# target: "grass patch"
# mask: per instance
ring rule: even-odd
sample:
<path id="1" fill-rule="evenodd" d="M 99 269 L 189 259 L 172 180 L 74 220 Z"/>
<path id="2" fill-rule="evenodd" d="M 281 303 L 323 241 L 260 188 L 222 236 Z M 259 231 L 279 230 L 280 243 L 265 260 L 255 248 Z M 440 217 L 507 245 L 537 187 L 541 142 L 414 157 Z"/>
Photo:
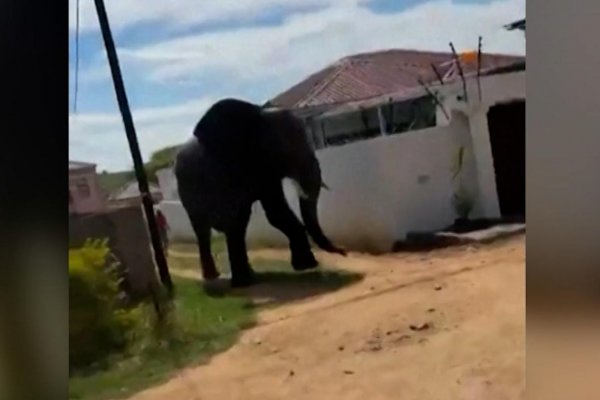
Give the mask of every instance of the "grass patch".
<path id="1" fill-rule="evenodd" d="M 300 273 L 293 270 L 288 260 L 254 259 L 252 265 L 258 276 L 259 284 L 246 289 L 236 290 L 225 289 L 224 292 L 208 294 L 197 280 L 184 278 L 173 274 L 173 279 L 176 289 L 175 309 L 172 324 L 168 325 L 168 335 L 161 334 L 153 328 L 154 310 L 149 306 L 147 310 L 147 321 L 136 333 L 135 346 L 131 347 L 126 354 L 111 357 L 103 367 L 93 366 L 85 373 L 81 372 L 69 378 L 69 399 L 102 400 L 124 398 L 149 387 L 166 381 L 179 370 L 187 366 L 200 364 L 209 360 L 212 355 L 226 349 L 235 343 L 241 330 L 254 326 L 256 312 L 261 309 L 334 291 L 362 279 L 362 275 L 326 266 L 310 271 Z M 170 268 L 197 271 L 200 278 L 200 269 L 196 244 L 177 244 L 171 246 L 172 251 L 185 253 L 186 256 L 169 256 Z M 217 237 L 212 249 L 221 249 L 216 258 L 219 270 L 224 274 L 229 274 L 229 267 L 224 239 Z"/>
<path id="2" fill-rule="evenodd" d="M 202 291 L 197 281 L 178 277 L 173 277 L 177 292 L 171 330 L 172 334 L 159 336 L 152 328 L 152 311 L 148 310 L 148 323 L 137 332 L 136 345 L 129 349 L 127 354 L 113 357 L 103 369 L 92 368 L 86 373 L 78 373 L 69 379 L 69 399 L 97 400 L 123 398 L 143 389 L 166 380 L 182 367 L 205 362 L 214 354 L 227 348 L 235 342 L 242 329 L 252 326 L 255 320 L 254 312 L 247 298 L 230 296 L 217 298 L 209 296 Z"/>

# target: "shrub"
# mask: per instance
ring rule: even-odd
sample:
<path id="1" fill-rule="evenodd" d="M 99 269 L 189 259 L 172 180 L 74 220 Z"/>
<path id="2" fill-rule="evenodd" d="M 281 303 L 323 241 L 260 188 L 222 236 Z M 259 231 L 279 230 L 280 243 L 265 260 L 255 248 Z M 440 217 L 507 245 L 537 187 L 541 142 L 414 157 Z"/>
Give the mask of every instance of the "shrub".
<path id="1" fill-rule="evenodd" d="M 116 351 L 123 350 L 131 339 L 137 322 L 140 318 L 140 310 L 136 308 L 123 308 L 119 290 L 118 262 L 111 253 L 106 241 L 94 240 L 88 240 L 81 249 L 69 250 L 69 343 L 70 347 L 69 360 L 71 371 L 101 361 L 108 355 Z"/>

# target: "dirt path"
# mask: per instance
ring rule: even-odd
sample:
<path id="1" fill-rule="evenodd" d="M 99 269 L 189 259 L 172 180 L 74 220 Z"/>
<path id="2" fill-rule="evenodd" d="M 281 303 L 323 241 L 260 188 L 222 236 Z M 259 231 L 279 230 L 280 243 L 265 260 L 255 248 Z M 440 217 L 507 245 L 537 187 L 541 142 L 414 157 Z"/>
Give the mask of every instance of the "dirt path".
<path id="1" fill-rule="evenodd" d="M 353 254 L 346 258 L 318 254 L 324 263 L 365 274 L 365 280 L 339 291 L 261 312 L 258 326 L 245 332 L 238 343 L 227 351 L 213 358 L 209 364 L 187 369 L 167 383 L 138 394 L 132 400 L 180 399 L 248 399 L 328 399 L 511 400 L 524 398 L 525 294 L 525 235 L 489 245 L 448 249 L 421 254 L 374 256 Z M 262 251 L 254 254 L 263 257 L 287 257 L 287 252 Z"/>

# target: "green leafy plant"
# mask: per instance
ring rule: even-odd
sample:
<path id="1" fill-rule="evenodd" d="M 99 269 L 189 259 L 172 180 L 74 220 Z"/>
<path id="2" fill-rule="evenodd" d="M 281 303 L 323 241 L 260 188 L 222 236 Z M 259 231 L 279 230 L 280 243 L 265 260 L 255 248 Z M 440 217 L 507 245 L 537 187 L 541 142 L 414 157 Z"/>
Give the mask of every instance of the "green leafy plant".
<path id="1" fill-rule="evenodd" d="M 124 308 L 119 287 L 119 281 L 120 277 L 118 271 L 119 263 L 111 253 L 106 240 L 88 240 L 81 249 L 69 250 L 69 343 L 70 347 L 69 360 L 71 370 L 90 365 L 100 361 L 111 353 L 116 351 L 123 350 L 131 339 L 131 335 L 141 316 L 138 308 Z"/>

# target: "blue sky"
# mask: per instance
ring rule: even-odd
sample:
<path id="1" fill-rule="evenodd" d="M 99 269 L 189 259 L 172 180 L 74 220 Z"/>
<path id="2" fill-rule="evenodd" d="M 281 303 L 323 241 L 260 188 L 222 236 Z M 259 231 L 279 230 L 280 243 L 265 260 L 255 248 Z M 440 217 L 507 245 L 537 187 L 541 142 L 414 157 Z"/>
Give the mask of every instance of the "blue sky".
<path id="1" fill-rule="evenodd" d="M 521 32 L 506 32 L 501 25 L 525 16 L 525 0 L 195 0 L 105 0 L 142 151 L 145 158 L 154 150 L 186 140 L 198 119 L 213 102 L 224 97 L 235 96 L 258 102 L 264 102 L 308 75 L 344 56 L 359 52 L 390 48 L 409 48 L 448 51 L 448 41 L 453 41 L 458 51 L 476 48 L 478 35 L 483 36 L 484 51 L 524 55 L 525 40 Z M 92 0 L 80 0 L 80 48 L 79 89 L 77 113 L 72 113 L 74 65 L 75 0 L 70 0 L 70 83 L 69 150 L 71 159 L 98 163 L 100 170 L 118 170 L 132 167 L 131 159 L 116 102 L 103 45 Z"/>

